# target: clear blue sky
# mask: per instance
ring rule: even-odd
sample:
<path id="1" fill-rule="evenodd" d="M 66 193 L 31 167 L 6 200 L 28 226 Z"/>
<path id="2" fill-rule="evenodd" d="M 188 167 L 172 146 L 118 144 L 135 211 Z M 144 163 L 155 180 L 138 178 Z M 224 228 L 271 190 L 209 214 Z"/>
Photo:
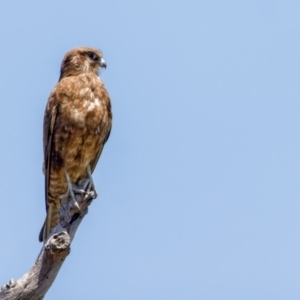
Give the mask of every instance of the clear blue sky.
<path id="1" fill-rule="evenodd" d="M 114 114 L 113 130 L 94 176 L 99 195 L 77 233 L 71 251 L 46 299 L 212 300 L 300 299 L 300 217 L 300 101 L 299 75 L 300 71 L 300 0 L 239 0 L 115 1 L 111 0 L 69 1 L 14 1 L 1 1 L 0 8 L 1 64 L 0 73 L 1 179 L 0 242 L 0 286 L 12 278 L 18 279 L 30 268 L 39 252 L 38 234 L 45 216 L 42 165 L 42 125 L 44 109 L 48 96 L 58 79 L 61 60 L 66 52 L 75 46 L 92 46 L 101 48 L 108 66 L 101 76 L 111 96 Z"/>

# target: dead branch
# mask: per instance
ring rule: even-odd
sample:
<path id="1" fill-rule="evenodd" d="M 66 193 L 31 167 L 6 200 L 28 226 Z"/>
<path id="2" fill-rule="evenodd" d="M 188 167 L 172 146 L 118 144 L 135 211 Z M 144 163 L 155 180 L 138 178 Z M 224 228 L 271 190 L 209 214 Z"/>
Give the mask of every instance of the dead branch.
<path id="1" fill-rule="evenodd" d="M 88 211 L 88 207 L 93 200 L 95 195 L 93 191 L 86 194 L 76 194 L 76 199 L 80 209 L 79 211 L 78 208 L 71 197 L 60 207 L 60 222 L 51 232 L 47 240 L 44 244 L 39 255 L 31 269 L 21 278 L 16 281 L 12 279 L 6 284 L 1 287 L 0 296 L 0 300 L 38 300 L 43 299 L 45 295 L 53 283 L 65 259 L 70 252 L 70 245 L 82 220 Z M 88 179 L 87 179 L 80 182 L 77 187 L 84 190 L 87 185 Z"/>

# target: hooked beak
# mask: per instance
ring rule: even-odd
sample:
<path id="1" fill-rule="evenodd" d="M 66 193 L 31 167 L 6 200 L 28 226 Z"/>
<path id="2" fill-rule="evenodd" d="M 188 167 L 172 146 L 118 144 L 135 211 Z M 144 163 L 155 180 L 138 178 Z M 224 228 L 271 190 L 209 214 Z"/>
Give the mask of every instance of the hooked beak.
<path id="1" fill-rule="evenodd" d="M 105 60 L 102 58 L 101 58 L 99 63 L 101 68 L 106 68 L 107 66 Z"/>

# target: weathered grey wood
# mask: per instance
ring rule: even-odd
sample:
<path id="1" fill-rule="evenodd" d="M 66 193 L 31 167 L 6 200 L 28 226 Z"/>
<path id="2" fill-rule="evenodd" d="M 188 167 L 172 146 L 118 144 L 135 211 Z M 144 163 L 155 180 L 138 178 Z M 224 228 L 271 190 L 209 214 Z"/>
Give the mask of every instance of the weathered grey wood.
<path id="1" fill-rule="evenodd" d="M 0 300 L 38 300 L 43 299 L 48 290 L 54 281 L 64 261 L 70 252 L 70 245 L 82 220 L 88 211 L 88 207 L 94 199 L 94 193 L 91 192 L 84 195 L 80 194 L 76 194 L 76 199 L 81 211 L 79 211 L 71 197 L 64 203 L 60 209 L 60 222 L 51 232 L 47 240 L 43 246 L 39 255 L 31 269 L 21 278 L 15 282 L 12 278 L 7 284 L 2 286 L 0 293 Z M 83 180 L 77 187 L 84 190 L 87 185 L 88 180 Z"/>

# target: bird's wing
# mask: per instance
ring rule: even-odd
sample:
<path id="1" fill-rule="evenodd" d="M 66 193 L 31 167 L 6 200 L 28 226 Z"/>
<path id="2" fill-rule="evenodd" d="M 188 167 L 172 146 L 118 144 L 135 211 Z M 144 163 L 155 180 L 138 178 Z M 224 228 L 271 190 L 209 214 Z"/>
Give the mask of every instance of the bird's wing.
<path id="1" fill-rule="evenodd" d="M 47 106 L 44 117 L 44 136 L 43 140 L 44 146 L 44 160 L 45 182 L 45 194 L 46 210 L 48 209 L 47 196 L 48 198 L 49 176 L 50 168 L 51 156 L 51 152 L 54 128 L 58 110 L 56 105 L 55 96 L 52 98 L 50 98 L 49 103 Z"/>
<path id="2" fill-rule="evenodd" d="M 95 157 L 91 162 L 90 164 L 91 172 L 93 173 L 100 157 L 105 144 L 107 141 L 110 135 L 112 124 L 112 118 L 111 105 L 110 98 L 106 89 L 104 85 L 101 82 L 100 88 L 102 96 L 103 102 L 106 103 L 105 108 L 106 106 L 107 120 L 107 126 L 102 126 L 104 127 L 100 129 L 100 133 L 102 136 L 102 144 L 98 152 Z"/>
<path id="3" fill-rule="evenodd" d="M 110 128 L 104 139 L 104 140 L 98 152 L 95 157 L 91 162 L 90 164 L 91 172 L 93 173 L 94 170 L 97 164 L 100 157 L 105 144 L 109 137 L 110 136 L 111 128 Z"/>
<path id="4" fill-rule="evenodd" d="M 48 210 L 49 210 L 48 198 L 49 178 L 51 155 L 52 142 L 53 138 L 53 133 L 58 111 L 56 99 L 54 94 L 52 93 L 49 98 L 44 115 L 43 134 L 44 158 L 43 169 L 45 177 L 45 203 L 47 215 L 46 214 L 46 219 L 41 229 L 39 236 L 39 241 L 45 241 L 45 233 L 48 231 L 47 226 L 49 218 L 49 214 Z"/>

